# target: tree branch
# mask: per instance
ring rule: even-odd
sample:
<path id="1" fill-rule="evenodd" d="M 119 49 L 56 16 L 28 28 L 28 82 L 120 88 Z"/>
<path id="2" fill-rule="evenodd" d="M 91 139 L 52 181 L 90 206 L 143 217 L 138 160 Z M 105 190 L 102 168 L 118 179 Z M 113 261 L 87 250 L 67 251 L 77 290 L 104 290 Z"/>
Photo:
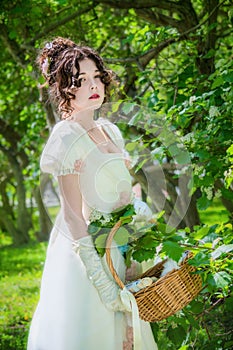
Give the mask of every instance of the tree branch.
<path id="1" fill-rule="evenodd" d="M 29 162 L 28 156 L 27 155 L 24 151 L 23 148 L 20 150 L 18 150 L 18 144 L 21 140 L 21 136 L 7 123 L 6 122 L 4 119 L 0 118 L 0 128 L 2 136 L 9 142 L 10 146 L 10 148 L 14 154 L 14 156 L 18 155 L 23 165 L 26 166 Z M 2 148 L 2 152 L 3 151 L 6 149 Z"/>
<path id="2" fill-rule="evenodd" d="M 16 63 L 23 68 L 25 68 L 26 64 L 24 57 L 24 54 L 22 50 L 15 40 L 10 39 L 8 35 L 8 30 L 7 26 L 3 23 L 1 23 L 0 26 L 0 36 L 2 40 L 4 45 L 7 49 L 10 54 L 13 58 Z"/>
<path id="3" fill-rule="evenodd" d="M 181 2 L 161 0 L 133 0 L 135 1 L 129 0 L 98 0 L 99 3 L 108 5 L 115 8 L 129 9 L 131 8 L 138 9 L 142 9 L 156 7 L 162 9 L 171 10 L 173 9 L 178 11 L 183 4 L 186 0 L 181 3 Z"/>
<path id="4" fill-rule="evenodd" d="M 145 68 L 146 66 L 150 61 L 152 59 L 156 58 L 163 49 L 167 47 L 171 44 L 173 43 L 184 39 L 183 37 L 179 36 L 180 37 L 167 39 L 167 40 L 160 43 L 155 47 L 140 55 L 134 57 L 118 58 L 105 58 L 106 62 L 111 64 L 122 63 L 131 63 L 135 62 L 135 63 L 140 65 L 141 68 Z"/>
<path id="5" fill-rule="evenodd" d="M 74 19 L 79 16 L 83 15 L 83 14 L 88 12 L 94 9 L 97 5 L 98 4 L 93 2 L 92 5 L 85 7 L 87 8 L 80 9 L 69 15 L 53 23 L 42 31 L 39 31 L 35 36 L 35 37 L 28 42 L 27 45 L 32 46 L 34 45 L 35 41 L 45 36 L 49 33 L 53 31 L 59 27 L 64 25 L 68 22 Z"/>

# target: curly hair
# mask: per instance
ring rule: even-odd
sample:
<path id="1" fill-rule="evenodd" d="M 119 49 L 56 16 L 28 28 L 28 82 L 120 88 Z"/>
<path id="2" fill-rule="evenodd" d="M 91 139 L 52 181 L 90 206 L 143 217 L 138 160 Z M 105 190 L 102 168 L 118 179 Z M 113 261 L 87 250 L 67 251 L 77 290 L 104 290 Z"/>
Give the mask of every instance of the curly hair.
<path id="1" fill-rule="evenodd" d="M 79 64 L 80 61 L 86 58 L 91 59 L 96 65 L 100 73 L 100 78 L 105 87 L 105 98 L 104 102 L 108 100 L 110 96 L 110 91 L 111 83 L 113 83 L 114 78 L 114 74 L 112 71 L 105 68 L 103 60 L 96 51 L 89 47 L 85 46 L 79 46 L 69 39 L 58 37 L 51 42 L 47 43 L 38 56 L 37 61 L 42 73 L 46 80 L 49 86 L 50 94 L 58 109 L 62 116 L 62 119 L 66 119 L 70 115 L 73 110 L 71 106 L 71 100 L 76 98 L 73 91 L 81 86 L 79 78 L 80 69 Z"/>

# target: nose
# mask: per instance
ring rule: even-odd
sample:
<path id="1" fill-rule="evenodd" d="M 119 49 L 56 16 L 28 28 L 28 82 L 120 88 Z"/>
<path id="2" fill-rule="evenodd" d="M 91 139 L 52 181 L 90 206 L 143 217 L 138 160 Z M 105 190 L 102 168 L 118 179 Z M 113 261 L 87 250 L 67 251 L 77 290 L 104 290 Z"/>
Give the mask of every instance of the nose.
<path id="1" fill-rule="evenodd" d="M 90 86 L 91 90 L 93 90 L 97 89 L 97 85 L 95 81 L 93 80 L 92 79 Z"/>

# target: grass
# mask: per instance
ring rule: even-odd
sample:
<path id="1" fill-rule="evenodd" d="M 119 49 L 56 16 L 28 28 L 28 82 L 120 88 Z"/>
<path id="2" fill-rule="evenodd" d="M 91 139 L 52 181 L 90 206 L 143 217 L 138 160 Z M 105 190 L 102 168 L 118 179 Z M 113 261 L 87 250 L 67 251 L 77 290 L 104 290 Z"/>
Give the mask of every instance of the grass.
<path id="1" fill-rule="evenodd" d="M 28 245 L 24 247 L 18 248 L 10 246 L 2 247 L 0 251 L 1 252 L 0 293 L 0 307 L 1 311 L 0 324 L 0 333 L 1 335 L 0 350 L 26 350 L 27 337 L 30 321 L 39 297 L 39 290 L 44 260 L 45 260 L 46 247 L 46 243 L 37 243 L 39 244 Z"/>
<path id="2" fill-rule="evenodd" d="M 207 208 L 207 209 L 203 211 L 199 211 L 200 219 L 203 224 L 213 225 L 214 224 L 219 224 L 227 222 L 229 218 L 228 215 L 229 215 L 227 211 L 223 206 L 220 201 L 221 200 L 215 199 L 212 204 L 212 205 Z"/>

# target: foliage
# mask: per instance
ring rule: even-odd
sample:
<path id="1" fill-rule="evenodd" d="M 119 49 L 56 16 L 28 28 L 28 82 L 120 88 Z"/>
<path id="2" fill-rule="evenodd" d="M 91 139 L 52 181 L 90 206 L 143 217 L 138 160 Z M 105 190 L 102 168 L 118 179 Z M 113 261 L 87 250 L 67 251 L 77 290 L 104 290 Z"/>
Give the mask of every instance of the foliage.
<path id="1" fill-rule="evenodd" d="M 187 147 L 190 153 L 192 159 L 194 174 L 194 181 L 192 189 L 193 194 L 198 189 L 201 195 L 197 202 L 198 208 L 202 210 L 207 208 L 216 196 L 232 202 L 233 196 L 231 186 L 232 176 L 231 172 L 232 166 L 231 152 L 232 148 L 232 116 L 231 111 L 233 72 L 233 68 L 232 61 L 228 62 L 223 59 L 216 66 L 216 70 L 208 79 L 201 83 L 195 93 L 183 102 L 172 106 L 168 111 L 168 117 L 178 130 L 184 143 Z M 183 93 L 188 92 L 188 87 L 183 88 Z M 189 76 L 185 75 L 186 80 Z"/>
<path id="2" fill-rule="evenodd" d="M 129 204 L 121 210 L 110 213 L 112 214 L 107 214 L 96 211 L 93 211 L 90 216 L 90 223 L 88 226 L 88 233 L 93 237 L 93 241 L 96 249 L 100 256 L 103 256 L 105 252 L 106 242 L 108 236 L 110 232 L 113 228 L 119 221 L 120 227 L 115 231 L 114 239 L 122 250 L 128 244 L 130 236 L 134 231 L 133 228 L 131 230 L 128 226 L 124 227 L 133 220 L 133 216 L 135 213 L 133 205 Z"/>

